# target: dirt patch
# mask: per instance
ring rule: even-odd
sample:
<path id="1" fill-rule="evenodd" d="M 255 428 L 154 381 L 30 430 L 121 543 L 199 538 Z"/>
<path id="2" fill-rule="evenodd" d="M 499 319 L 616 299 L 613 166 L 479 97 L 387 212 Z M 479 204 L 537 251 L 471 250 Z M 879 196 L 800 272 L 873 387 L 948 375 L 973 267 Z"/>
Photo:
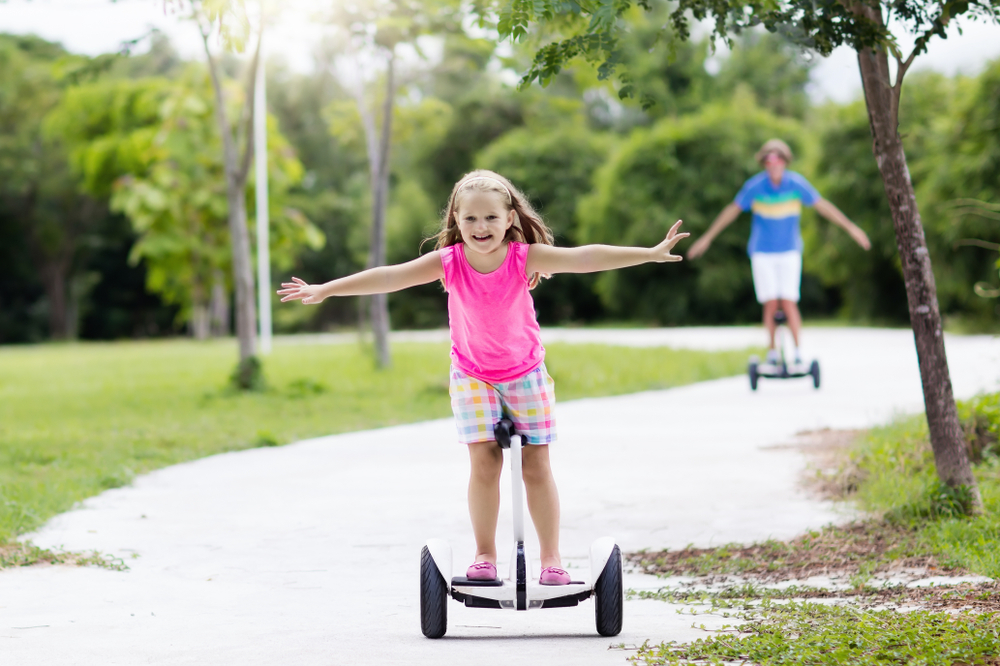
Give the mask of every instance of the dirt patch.
<path id="1" fill-rule="evenodd" d="M 944 565 L 917 545 L 915 532 L 906 527 L 879 521 L 864 521 L 842 526 L 832 526 L 786 541 L 771 540 L 751 545 L 731 544 L 715 548 L 688 548 L 672 551 L 626 553 L 626 561 L 639 572 L 663 576 L 751 576 L 762 583 L 773 583 L 822 576 L 838 579 L 849 579 L 858 575 L 892 577 L 897 579 L 912 580 L 939 575 L 963 575 L 966 571 Z"/>
<path id="2" fill-rule="evenodd" d="M 897 608 L 918 607 L 922 609 L 936 611 L 967 611 L 995 613 L 1000 612 L 1000 581 L 976 583 L 964 582 L 954 584 L 920 587 L 908 587 L 900 585 L 880 588 L 865 588 L 861 590 L 828 590 L 818 589 L 795 590 L 792 594 L 799 599 L 836 598 L 854 599 L 861 608 L 875 608 L 890 607 Z"/>
<path id="3" fill-rule="evenodd" d="M 801 482 L 804 488 L 819 499 L 828 500 L 842 500 L 856 490 L 859 476 L 852 464 L 848 454 L 857 439 L 866 430 L 838 430 L 826 428 L 818 430 L 804 431 L 796 433 L 794 441 L 788 443 L 762 447 L 765 450 L 794 450 L 803 454 L 807 460 L 807 465 L 801 477 Z"/>
<path id="4" fill-rule="evenodd" d="M 883 585 L 878 587 L 868 586 L 835 589 L 794 585 L 780 588 L 760 586 L 744 579 L 740 584 L 716 586 L 710 592 L 703 584 L 704 580 L 688 581 L 677 588 L 637 593 L 640 598 L 653 598 L 679 604 L 702 603 L 709 599 L 716 599 L 724 607 L 727 602 L 749 602 L 766 598 L 802 601 L 819 600 L 842 600 L 857 608 L 868 610 L 875 609 L 950 611 L 985 613 L 1000 613 L 1000 581 L 971 582 L 967 581 L 945 582 L 932 586 Z"/>

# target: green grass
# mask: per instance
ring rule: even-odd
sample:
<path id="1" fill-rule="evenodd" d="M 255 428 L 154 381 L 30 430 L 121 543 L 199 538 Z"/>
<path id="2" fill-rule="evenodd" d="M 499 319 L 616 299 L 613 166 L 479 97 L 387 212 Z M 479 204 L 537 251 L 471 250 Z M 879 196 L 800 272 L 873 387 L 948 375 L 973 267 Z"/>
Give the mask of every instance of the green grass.
<path id="1" fill-rule="evenodd" d="M 268 391 L 237 394 L 224 389 L 237 357 L 233 342 L 162 341 L 51 345 L 0 348 L 0 542 L 30 530 L 82 499 L 128 483 L 136 474 L 225 451 L 283 444 L 310 437 L 450 416 L 447 344 L 394 344 L 392 369 L 375 372 L 369 352 L 357 345 L 281 345 L 264 361 Z M 549 346 L 547 361 L 560 400 L 619 394 L 674 386 L 743 372 L 747 351 L 715 353 L 560 344 Z"/>
<path id="2" fill-rule="evenodd" d="M 983 504 L 983 515 L 969 517 L 964 515 L 968 499 L 942 486 L 937 478 L 925 420 L 922 416 L 899 419 L 888 425 L 870 431 L 860 439 L 850 454 L 847 473 L 856 489 L 855 499 L 861 508 L 871 513 L 883 515 L 889 522 L 904 525 L 914 530 L 916 541 L 937 556 L 945 566 L 956 567 L 993 578 L 1000 578 L 1000 447 L 997 443 L 997 435 L 1000 431 L 1000 394 L 990 394 L 959 403 L 959 411 Z"/>
<path id="3" fill-rule="evenodd" d="M 688 643 L 667 642 L 656 645 L 643 644 L 629 661 L 646 665 L 696 663 L 703 664 L 750 663 L 765 666 L 784 664 L 883 666 L 894 665 L 952 666 L 956 664 L 995 664 L 1000 650 L 1000 616 L 995 614 L 953 613 L 921 609 L 899 612 L 893 608 L 865 609 L 849 605 L 789 601 L 776 603 L 770 599 L 736 599 L 739 595 L 713 596 L 711 612 L 719 612 L 738 621 L 738 627 L 729 624 L 722 632 Z"/>

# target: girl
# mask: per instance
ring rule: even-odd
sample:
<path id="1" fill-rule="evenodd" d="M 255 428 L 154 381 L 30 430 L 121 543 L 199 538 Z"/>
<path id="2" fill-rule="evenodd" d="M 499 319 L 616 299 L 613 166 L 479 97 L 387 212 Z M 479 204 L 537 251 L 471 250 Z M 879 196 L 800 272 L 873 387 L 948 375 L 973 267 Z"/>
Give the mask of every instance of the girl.
<path id="1" fill-rule="evenodd" d="M 509 181 L 492 171 L 478 170 L 465 175 L 453 188 L 434 251 L 400 265 L 378 267 L 315 286 L 294 277 L 278 291 L 283 301 L 300 300 L 305 304 L 318 304 L 328 297 L 388 293 L 441 279 L 448 296 L 449 323 L 452 342 L 450 392 L 460 441 L 468 446 L 471 463 L 468 499 L 477 552 L 467 574 L 470 579 L 489 580 L 497 578 L 495 541 L 500 501 L 499 484 L 503 460 L 492 427 L 505 413 L 527 445 L 523 451 L 523 471 L 528 507 L 540 542 L 541 584 L 558 585 L 568 584 L 571 576 L 562 569 L 559 548 L 559 498 L 550 468 L 547 444 L 556 440 L 553 416 L 554 385 L 544 366 L 544 351 L 529 289 L 553 274 L 597 272 L 652 262 L 678 262 L 683 258 L 670 253 L 675 244 L 690 234 L 678 232 L 680 220 L 669 231 L 664 241 L 652 248 L 591 245 L 574 248 L 554 248 L 552 233 L 524 196 Z"/>

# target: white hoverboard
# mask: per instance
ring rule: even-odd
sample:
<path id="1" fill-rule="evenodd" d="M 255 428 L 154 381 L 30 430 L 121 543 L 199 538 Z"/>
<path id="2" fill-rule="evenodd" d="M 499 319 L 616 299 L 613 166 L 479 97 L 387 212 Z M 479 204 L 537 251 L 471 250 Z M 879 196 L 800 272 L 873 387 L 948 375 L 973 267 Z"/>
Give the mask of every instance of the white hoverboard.
<path id="1" fill-rule="evenodd" d="M 781 310 L 776 310 L 773 318 L 776 325 L 776 347 L 780 356 L 776 363 L 771 363 L 766 360 L 762 364 L 757 356 L 751 356 L 748 365 L 748 375 L 752 390 L 756 391 L 760 378 L 787 379 L 806 377 L 811 376 L 815 390 L 820 388 L 820 368 L 818 360 L 812 360 L 807 370 L 805 363 L 799 364 L 789 362 L 786 348 L 791 335 L 787 328 L 787 314 Z"/>
<path id="2" fill-rule="evenodd" d="M 597 633 L 603 636 L 615 636 L 621 632 L 623 621 L 623 568 L 620 550 L 612 537 L 604 537 L 593 542 L 590 552 L 591 581 L 573 581 L 567 585 L 545 586 L 539 584 L 537 574 L 530 570 L 530 560 L 525 553 L 524 536 L 523 484 L 521 468 L 522 442 L 509 419 L 504 419 L 495 425 L 496 440 L 500 447 L 508 450 L 511 465 L 514 543 L 508 578 L 489 581 L 471 580 L 465 577 L 452 577 L 452 554 L 450 545 L 443 539 L 429 539 L 422 550 L 420 592 L 422 633 L 429 638 L 441 638 L 447 631 L 447 599 L 449 595 L 469 607 L 516 610 L 521 611 L 542 608 L 570 607 L 594 596 Z"/>

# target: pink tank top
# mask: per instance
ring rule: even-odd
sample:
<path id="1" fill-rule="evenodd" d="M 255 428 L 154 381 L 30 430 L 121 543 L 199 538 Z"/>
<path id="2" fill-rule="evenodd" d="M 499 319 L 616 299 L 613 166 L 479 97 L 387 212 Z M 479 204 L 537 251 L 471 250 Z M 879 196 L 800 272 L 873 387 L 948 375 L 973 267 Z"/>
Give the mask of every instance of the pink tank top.
<path id="1" fill-rule="evenodd" d="M 544 351 L 526 274 L 526 264 L 529 245 L 510 241 L 506 258 L 499 268 L 488 274 L 478 273 L 467 261 L 462 243 L 443 248 L 440 253 L 448 296 L 449 325 L 452 344 L 451 357 L 454 366 L 468 375 L 493 384 L 511 381 L 529 373 L 544 361 Z"/>

